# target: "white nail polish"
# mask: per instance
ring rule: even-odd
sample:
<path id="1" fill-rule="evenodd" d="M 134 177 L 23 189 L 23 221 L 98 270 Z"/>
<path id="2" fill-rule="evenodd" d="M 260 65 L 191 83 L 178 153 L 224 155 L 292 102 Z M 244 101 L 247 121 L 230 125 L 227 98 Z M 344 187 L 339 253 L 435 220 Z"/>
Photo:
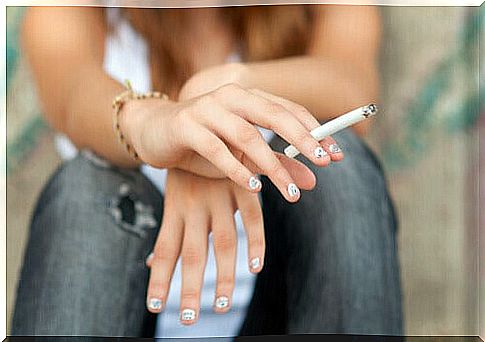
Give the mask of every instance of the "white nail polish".
<path id="1" fill-rule="evenodd" d="M 259 268 L 261 264 L 260 262 L 260 258 L 258 257 L 251 259 L 250 264 L 250 268 L 254 270 Z"/>
<path id="2" fill-rule="evenodd" d="M 145 262 L 147 263 L 151 261 L 153 259 L 154 255 L 153 251 L 152 253 L 150 253 L 147 257 Z"/>
<path id="3" fill-rule="evenodd" d="M 220 296 L 216 298 L 215 304 L 216 308 L 221 309 L 227 308 L 229 305 L 229 298 L 225 296 Z"/>
<path id="4" fill-rule="evenodd" d="M 158 298 L 150 298 L 148 301 L 148 305 L 147 305 L 149 309 L 154 310 L 156 311 L 161 310 L 162 306 L 162 300 Z"/>
<path id="5" fill-rule="evenodd" d="M 255 190 L 261 188 L 262 185 L 260 180 L 256 177 L 252 176 L 249 180 L 249 186 L 251 190 Z"/>
<path id="6" fill-rule="evenodd" d="M 195 310 L 191 309 L 184 309 L 182 312 L 181 316 L 181 320 L 186 321 L 190 321 L 195 319 L 196 318 L 196 314 Z"/>
<path id="7" fill-rule="evenodd" d="M 331 144 L 329 147 L 329 149 L 330 153 L 334 154 L 336 153 L 340 153 L 342 151 L 340 147 L 336 144 Z"/>
<path id="8" fill-rule="evenodd" d="M 296 185 L 294 183 L 290 183 L 288 186 L 288 195 L 289 193 L 290 197 L 294 197 L 299 195 L 300 191 Z"/>
<path id="9" fill-rule="evenodd" d="M 322 158 L 327 155 L 327 153 L 322 147 L 318 147 L 314 150 L 314 154 L 316 158 Z"/>

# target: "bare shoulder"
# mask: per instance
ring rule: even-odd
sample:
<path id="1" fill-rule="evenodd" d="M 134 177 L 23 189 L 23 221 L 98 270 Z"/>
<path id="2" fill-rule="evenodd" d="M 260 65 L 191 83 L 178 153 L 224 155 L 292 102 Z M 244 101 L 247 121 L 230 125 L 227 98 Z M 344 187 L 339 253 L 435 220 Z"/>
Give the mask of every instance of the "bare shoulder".
<path id="1" fill-rule="evenodd" d="M 85 70 L 102 70 L 105 29 L 103 10 L 99 8 L 77 7 L 30 7 L 25 14 L 21 35 L 22 47 L 27 59 L 37 87 L 37 91 L 41 101 L 43 112 L 54 127 L 61 130 L 63 120 L 65 112 L 64 108 L 68 102 L 69 90 L 73 88 L 73 84 L 83 75 Z"/>
<path id="2" fill-rule="evenodd" d="M 40 6 L 27 9 L 24 19 L 22 29 L 22 45 L 29 55 L 35 56 L 42 53 L 53 55 L 72 54 L 73 56 L 81 54 L 91 54 L 98 49 L 101 57 L 105 29 L 103 9 L 99 8 L 81 7 L 44 7 Z"/>

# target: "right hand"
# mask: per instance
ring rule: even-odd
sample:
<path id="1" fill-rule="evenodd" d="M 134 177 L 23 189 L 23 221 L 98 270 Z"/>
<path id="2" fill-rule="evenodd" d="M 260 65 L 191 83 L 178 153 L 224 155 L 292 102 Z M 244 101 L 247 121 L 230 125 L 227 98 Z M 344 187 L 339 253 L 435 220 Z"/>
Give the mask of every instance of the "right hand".
<path id="1" fill-rule="evenodd" d="M 255 126 L 256 125 L 272 130 L 301 151 L 310 161 L 319 166 L 327 166 L 332 159 L 341 160 L 341 152 L 333 156 L 328 149 L 328 142 L 321 144 L 311 136 L 310 130 L 318 126 L 318 121 L 303 107 L 291 101 L 254 89 L 246 89 L 234 84 L 228 84 L 196 98 L 179 102 L 165 102 L 153 100 L 137 101 L 128 101 L 129 107 L 122 117 L 122 124 L 128 138 L 143 162 L 158 168 L 178 168 L 204 176 L 219 178 L 227 177 L 249 191 L 258 192 L 262 183 L 249 181 L 255 177 L 254 172 L 267 175 L 287 200 L 293 203 L 299 199 L 300 192 L 284 165 L 295 161 L 272 151 Z M 214 173 L 214 167 L 218 172 Z"/>

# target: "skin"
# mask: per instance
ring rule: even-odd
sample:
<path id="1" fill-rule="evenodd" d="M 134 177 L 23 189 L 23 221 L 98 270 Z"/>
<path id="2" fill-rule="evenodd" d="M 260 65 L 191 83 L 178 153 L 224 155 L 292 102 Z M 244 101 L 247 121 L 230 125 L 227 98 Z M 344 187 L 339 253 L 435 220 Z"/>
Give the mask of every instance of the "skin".
<path id="1" fill-rule="evenodd" d="M 198 312 L 200 308 L 200 294 L 208 247 L 207 236 L 212 231 L 217 264 L 217 287 L 215 297 L 223 295 L 231 299 L 233 289 L 236 242 L 234 212 L 240 209 L 249 242 L 249 258 L 260 257 L 260 268 L 250 270 L 255 273 L 261 271 L 264 261 L 264 230 L 261 209 L 256 192 L 261 189 L 249 189 L 248 179 L 256 174 L 266 174 L 289 202 L 296 202 L 301 195 L 290 196 L 287 189 L 290 182 L 304 190 L 310 190 L 317 184 L 313 173 L 303 164 L 272 151 L 255 128 L 254 124 L 271 129 L 295 146 L 314 164 L 322 167 L 343 159 L 343 153 L 330 154 L 318 159 L 313 152 L 321 146 L 329 153 L 329 145 L 336 142 L 330 137 L 319 143 L 308 132 L 319 125 L 318 121 L 330 119 L 337 114 L 377 100 L 378 89 L 377 56 L 380 33 L 379 14 L 374 6 L 318 6 L 313 39 L 307 54 L 296 57 L 253 63 L 224 63 L 232 41 L 217 19 L 217 9 L 190 9 L 194 47 L 198 71 L 183 86 L 176 99 L 166 101 L 158 100 L 128 101 L 121 112 L 120 123 L 127 140 L 137 151 L 142 161 L 156 167 L 169 169 L 165 198 L 163 223 L 151 257 L 146 264 L 152 268 L 147 299 L 156 298 L 166 302 L 171 278 L 177 258 L 182 257 L 182 285 L 181 310 L 189 308 Z M 69 136 L 78 148 L 89 148 L 118 166 L 138 167 L 140 163 L 133 160 L 118 142 L 112 127 L 112 99 L 124 90 L 123 86 L 108 76 L 103 69 L 104 44 L 106 29 L 101 10 L 96 8 L 33 7 L 27 11 L 23 27 L 23 44 L 34 75 L 46 119 L 57 130 Z M 370 124 L 366 121 L 354 127 L 357 133 L 364 134 Z M 230 306 L 224 310 L 215 308 L 216 312 L 226 312 Z M 193 324 L 198 318 L 194 319 L 182 324 Z"/>

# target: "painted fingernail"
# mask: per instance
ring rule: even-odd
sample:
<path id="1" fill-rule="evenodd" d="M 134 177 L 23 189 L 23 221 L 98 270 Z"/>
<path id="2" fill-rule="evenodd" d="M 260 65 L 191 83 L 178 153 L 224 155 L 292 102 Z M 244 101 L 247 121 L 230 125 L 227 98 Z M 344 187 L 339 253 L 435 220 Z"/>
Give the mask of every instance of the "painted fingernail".
<path id="1" fill-rule="evenodd" d="M 320 146 L 318 147 L 314 150 L 314 154 L 316 158 L 322 158 L 327 155 L 327 152 Z"/>
<path id="2" fill-rule="evenodd" d="M 297 186 L 293 183 L 290 183 L 288 186 L 288 193 L 290 197 L 294 197 L 299 195 L 300 191 Z"/>
<path id="3" fill-rule="evenodd" d="M 148 301 L 147 305 L 149 309 L 156 311 L 158 311 L 162 309 L 162 305 L 163 303 L 161 299 L 157 298 L 150 298 Z"/>
<path id="4" fill-rule="evenodd" d="M 153 259 L 154 255 L 153 251 L 152 253 L 149 254 L 146 259 L 145 262 L 147 264 Z"/>
<path id="5" fill-rule="evenodd" d="M 332 144 L 328 146 L 330 153 L 334 154 L 342 152 L 341 148 L 336 144 Z"/>
<path id="6" fill-rule="evenodd" d="M 229 298 L 225 296 L 220 296 L 216 298 L 215 303 L 215 307 L 219 309 L 224 309 L 228 307 L 229 305 Z"/>
<path id="7" fill-rule="evenodd" d="M 259 268 L 261 265 L 260 259 L 261 258 L 257 257 L 250 260 L 250 268 L 254 270 Z"/>
<path id="8" fill-rule="evenodd" d="M 251 190 L 255 190 L 260 189 L 262 185 L 260 180 L 256 177 L 252 176 L 249 180 L 249 186 Z"/>
<path id="9" fill-rule="evenodd" d="M 195 310 L 191 309 L 184 309 L 181 314 L 181 320 L 184 321 L 190 321 L 195 320 L 196 316 L 196 314 Z"/>

